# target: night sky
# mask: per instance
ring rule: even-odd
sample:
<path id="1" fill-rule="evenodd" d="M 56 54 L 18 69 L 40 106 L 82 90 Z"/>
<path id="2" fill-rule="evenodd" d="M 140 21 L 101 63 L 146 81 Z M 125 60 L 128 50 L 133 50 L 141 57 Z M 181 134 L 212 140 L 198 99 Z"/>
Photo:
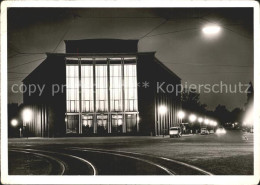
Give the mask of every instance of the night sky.
<path id="1" fill-rule="evenodd" d="M 23 8 L 12 8 L 8 10 L 8 87 L 9 103 L 22 103 L 22 95 L 12 93 L 10 89 L 11 85 L 15 83 L 21 84 L 21 81 L 46 58 L 45 52 L 52 52 L 65 53 L 65 46 L 63 40 L 71 40 L 101 38 L 130 39 L 140 39 L 138 48 L 139 52 L 156 51 L 156 57 L 167 66 L 182 79 L 182 83 L 195 84 L 212 84 L 222 82 L 228 84 L 248 83 L 253 80 L 253 8 L 174 8 L 170 9 L 166 8 L 158 9 L 87 9 L 83 8 L 79 9 L 61 9 L 47 8 L 43 9 Z M 246 100 L 246 94 L 218 93 L 219 94 L 207 93 L 201 93 L 201 102 L 207 104 L 209 109 L 213 109 L 219 104 L 226 105 L 231 110 L 236 107 L 242 108 Z M 203 26 L 210 23 L 216 23 L 221 26 L 221 33 L 211 38 L 205 37 L 202 32 Z"/>

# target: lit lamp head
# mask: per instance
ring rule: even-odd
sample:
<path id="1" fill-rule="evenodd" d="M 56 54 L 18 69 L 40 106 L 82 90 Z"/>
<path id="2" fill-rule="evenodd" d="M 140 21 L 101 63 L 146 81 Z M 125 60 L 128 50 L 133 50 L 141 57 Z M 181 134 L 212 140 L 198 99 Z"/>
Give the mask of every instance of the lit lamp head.
<path id="1" fill-rule="evenodd" d="M 12 119 L 11 121 L 11 125 L 14 127 L 15 127 L 19 124 L 18 123 L 17 119 Z"/>
<path id="2" fill-rule="evenodd" d="M 214 121 L 211 120 L 209 123 L 211 126 L 214 126 Z"/>
<path id="3" fill-rule="evenodd" d="M 209 120 L 207 119 L 205 119 L 204 122 L 207 126 L 209 124 Z"/>
<path id="4" fill-rule="evenodd" d="M 160 105 L 158 109 L 160 114 L 166 114 L 167 111 L 167 107 L 163 105 L 161 105 L 161 107 Z"/>
<path id="5" fill-rule="evenodd" d="M 141 121 L 140 120 L 140 117 L 138 115 L 137 117 L 137 122 Z"/>
<path id="6" fill-rule="evenodd" d="M 28 108 L 27 108 L 25 109 L 24 109 L 22 113 L 22 117 L 24 122 L 30 122 L 32 119 L 32 110 Z"/>
<path id="7" fill-rule="evenodd" d="M 202 123 L 203 122 L 203 118 L 199 117 L 198 120 L 199 123 Z"/>
<path id="8" fill-rule="evenodd" d="M 177 116 L 178 116 L 179 119 L 183 119 L 185 117 L 185 113 L 183 111 L 179 111 Z"/>
<path id="9" fill-rule="evenodd" d="M 208 25 L 204 26 L 202 30 L 205 35 L 208 36 L 213 36 L 219 34 L 221 30 L 221 27 L 219 25 L 213 24 Z"/>
<path id="10" fill-rule="evenodd" d="M 196 121 L 197 118 L 196 115 L 192 114 L 189 116 L 189 120 L 192 122 Z"/>

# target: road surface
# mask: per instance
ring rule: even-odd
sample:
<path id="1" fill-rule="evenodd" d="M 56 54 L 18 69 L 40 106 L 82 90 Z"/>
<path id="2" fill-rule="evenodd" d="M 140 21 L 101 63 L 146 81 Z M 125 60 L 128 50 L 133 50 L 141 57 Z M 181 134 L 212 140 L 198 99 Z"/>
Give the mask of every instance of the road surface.
<path id="1" fill-rule="evenodd" d="M 232 174 L 248 174 L 252 173 L 253 167 L 252 161 L 253 151 L 253 134 L 232 131 L 228 131 L 226 135 L 219 136 L 215 134 L 209 135 L 190 135 L 179 138 L 159 137 L 87 137 L 61 138 L 23 138 L 9 139 L 9 174 L 14 175 L 24 175 L 28 174 L 41 175 L 195 175 Z M 242 171 L 237 171 L 238 161 L 245 160 Z"/>

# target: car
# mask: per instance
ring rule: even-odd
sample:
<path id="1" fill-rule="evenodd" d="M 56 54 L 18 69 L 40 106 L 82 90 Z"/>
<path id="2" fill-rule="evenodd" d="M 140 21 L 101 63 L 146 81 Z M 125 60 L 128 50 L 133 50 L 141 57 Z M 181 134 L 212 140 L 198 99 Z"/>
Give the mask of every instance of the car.
<path id="1" fill-rule="evenodd" d="M 226 131 L 224 127 L 220 127 L 216 130 L 216 134 L 220 135 L 221 134 L 226 134 Z"/>
<path id="2" fill-rule="evenodd" d="M 201 130 L 200 134 L 203 135 L 208 135 L 209 133 L 208 129 L 206 128 L 201 128 Z"/>
<path id="3" fill-rule="evenodd" d="M 182 134 L 181 129 L 180 127 L 171 127 L 169 130 L 169 132 L 170 138 L 177 137 L 181 137 Z"/>
<path id="4" fill-rule="evenodd" d="M 212 128 L 209 132 L 210 134 L 214 134 L 214 130 Z"/>

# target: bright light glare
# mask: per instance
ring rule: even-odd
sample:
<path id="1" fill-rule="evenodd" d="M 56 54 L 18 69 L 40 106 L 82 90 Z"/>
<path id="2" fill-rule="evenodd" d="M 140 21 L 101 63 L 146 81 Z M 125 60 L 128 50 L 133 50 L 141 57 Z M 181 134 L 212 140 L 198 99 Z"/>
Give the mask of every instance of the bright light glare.
<path id="1" fill-rule="evenodd" d="M 219 33 L 221 29 L 220 26 L 216 25 L 209 25 L 205 26 L 202 30 L 204 34 L 209 35 L 213 35 Z"/>
<path id="2" fill-rule="evenodd" d="M 120 118 L 118 121 L 118 125 L 122 125 L 122 120 Z"/>
<path id="3" fill-rule="evenodd" d="M 160 109 L 158 109 L 160 114 L 165 114 L 167 111 L 167 107 L 163 105 L 158 108 Z"/>
<path id="4" fill-rule="evenodd" d="M 207 119 L 205 119 L 204 122 L 206 125 L 209 124 L 209 120 Z"/>
<path id="5" fill-rule="evenodd" d="M 243 124 L 246 126 L 253 126 L 254 115 L 254 111 L 253 106 L 252 104 L 246 112 L 246 114 L 244 118 Z"/>
<path id="6" fill-rule="evenodd" d="M 189 120 L 192 122 L 193 122 L 197 119 L 196 115 L 192 114 L 189 116 Z"/>
<path id="7" fill-rule="evenodd" d="M 214 126 L 214 121 L 210 120 L 209 124 L 212 126 Z"/>
<path id="8" fill-rule="evenodd" d="M 216 134 L 226 134 L 226 130 L 224 129 L 217 129 L 216 132 Z"/>
<path id="9" fill-rule="evenodd" d="M 16 127 L 18 125 L 18 121 L 16 119 L 12 119 L 11 121 L 11 125 L 14 127 Z"/>
<path id="10" fill-rule="evenodd" d="M 178 116 L 179 119 L 183 119 L 185 117 L 185 113 L 183 111 L 179 111 L 177 116 Z"/>
<path id="11" fill-rule="evenodd" d="M 203 118 L 199 117 L 198 120 L 199 123 L 202 123 L 203 122 Z"/>
<path id="12" fill-rule="evenodd" d="M 22 115 L 24 123 L 25 122 L 30 122 L 32 118 L 32 113 L 31 109 L 26 108 L 25 110 L 24 108 Z"/>

